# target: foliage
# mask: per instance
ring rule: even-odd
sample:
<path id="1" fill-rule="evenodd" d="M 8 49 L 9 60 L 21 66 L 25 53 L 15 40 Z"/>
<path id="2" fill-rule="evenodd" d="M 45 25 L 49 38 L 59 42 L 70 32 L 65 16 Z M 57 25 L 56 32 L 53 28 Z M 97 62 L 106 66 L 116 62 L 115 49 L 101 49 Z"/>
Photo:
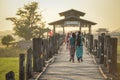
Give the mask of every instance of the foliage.
<path id="1" fill-rule="evenodd" d="M 26 53 L 26 49 L 21 49 L 17 47 L 6 47 L 8 48 L 4 47 L 0 47 L 0 57 L 18 57 L 20 53 Z"/>
<path id="2" fill-rule="evenodd" d="M 14 41 L 14 38 L 10 35 L 6 35 L 8 36 L 4 36 L 1 41 L 1 42 L 3 45 L 7 45 L 7 48 L 9 46 L 10 42 Z"/>
<path id="3" fill-rule="evenodd" d="M 46 23 L 42 21 L 42 16 L 41 12 L 43 11 L 39 12 L 38 11 L 38 3 L 36 2 L 31 2 L 30 4 L 24 5 L 24 7 L 19 9 L 17 12 L 17 14 L 15 14 L 19 17 L 14 17 L 6 18 L 6 20 L 9 20 L 13 22 L 14 23 L 14 27 L 13 30 L 15 31 L 15 35 L 19 35 L 17 36 L 24 38 L 25 40 L 29 40 L 34 37 L 38 37 L 38 35 L 42 35 L 44 33 L 40 33 L 43 28 L 44 31 L 45 24 Z"/>
<path id="4" fill-rule="evenodd" d="M 50 30 L 51 29 L 47 28 L 42 29 L 41 27 L 40 31 L 36 31 L 36 36 L 39 36 L 39 37 L 44 36 L 42 35 L 46 32 L 49 32 Z M 39 35 L 37 35 L 37 34 L 38 34 Z"/>

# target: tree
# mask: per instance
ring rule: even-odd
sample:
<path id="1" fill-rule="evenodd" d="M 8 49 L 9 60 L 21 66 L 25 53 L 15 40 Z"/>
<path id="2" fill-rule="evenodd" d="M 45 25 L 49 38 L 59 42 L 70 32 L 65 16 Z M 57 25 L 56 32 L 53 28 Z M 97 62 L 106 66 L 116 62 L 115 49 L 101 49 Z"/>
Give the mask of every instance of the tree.
<path id="1" fill-rule="evenodd" d="M 24 5 L 24 7 L 19 9 L 17 12 L 17 14 L 15 14 L 19 17 L 14 17 L 6 18 L 6 20 L 9 20 L 13 22 L 14 23 L 14 27 L 13 30 L 15 31 L 15 35 L 19 35 L 17 36 L 24 38 L 25 40 L 29 40 L 34 37 L 39 37 L 37 36 L 42 34 L 37 32 L 40 32 L 43 28 L 44 30 L 45 24 L 46 23 L 42 21 L 42 17 L 41 12 L 39 12 L 37 11 L 38 7 L 38 3 L 36 2 L 31 2 L 30 4 Z"/>
<path id="2" fill-rule="evenodd" d="M 6 35 L 8 36 L 4 36 L 1 41 L 2 44 L 7 46 L 8 47 L 10 43 L 10 42 L 14 41 L 14 38 L 10 35 Z"/>

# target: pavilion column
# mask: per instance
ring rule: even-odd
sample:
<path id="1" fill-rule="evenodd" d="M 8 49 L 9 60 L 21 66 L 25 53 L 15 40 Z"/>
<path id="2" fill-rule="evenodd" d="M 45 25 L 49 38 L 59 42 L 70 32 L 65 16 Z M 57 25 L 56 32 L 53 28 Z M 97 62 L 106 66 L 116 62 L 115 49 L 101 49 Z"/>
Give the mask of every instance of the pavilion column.
<path id="1" fill-rule="evenodd" d="M 91 25 L 88 26 L 89 30 L 89 34 L 91 34 Z"/>
<path id="2" fill-rule="evenodd" d="M 55 25 L 53 25 L 53 32 L 55 35 Z"/>
<path id="3" fill-rule="evenodd" d="M 81 25 L 80 23 L 79 28 L 80 33 L 81 31 L 82 23 Z"/>
<path id="4" fill-rule="evenodd" d="M 63 28 L 63 34 L 65 34 L 65 29 L 63 24 L 61 25 Z"/>

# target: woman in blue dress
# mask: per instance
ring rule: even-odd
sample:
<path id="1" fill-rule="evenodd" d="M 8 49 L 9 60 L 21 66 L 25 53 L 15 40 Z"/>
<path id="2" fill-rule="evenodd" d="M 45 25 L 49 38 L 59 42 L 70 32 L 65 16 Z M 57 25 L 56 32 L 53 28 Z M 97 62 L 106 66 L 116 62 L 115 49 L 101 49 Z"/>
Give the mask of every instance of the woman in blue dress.
<path id="1" fill-rule="evenodd" d="M 75 33 L 72 33 L 72 38 L 71 36 L 69 41 L 70 51 L 70 60 L 68 60 L 74 62 L 75 49 L 75 42 L 76 38 Z"/>
<path id="2" fill-rule="evenodd" d="M 82 59 L 83 53 L 83 37 L 80 32 L 79 30 L 76 41 L 76 55 L 78 62 L 82 62 L 84 60 Z"/>

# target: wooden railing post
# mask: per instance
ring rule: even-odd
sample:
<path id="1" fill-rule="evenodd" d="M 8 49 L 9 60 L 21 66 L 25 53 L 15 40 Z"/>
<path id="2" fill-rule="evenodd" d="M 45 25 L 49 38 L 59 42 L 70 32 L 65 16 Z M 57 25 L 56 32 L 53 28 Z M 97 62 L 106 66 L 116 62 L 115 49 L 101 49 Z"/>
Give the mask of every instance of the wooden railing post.
<path id="1" fill-rule="evenodd" d="M 50 57 L 50 39 L 48 39 L 47 42 L 47 50 L 48 60 Z"/>
<path id="2" fill-rule="evenodd" d="M 101 36 L 98 36 L 98 46 L 97 50 L 98 48 L 97 57 L 100 58 L 101 52 Z"/>
<path id="3" fill-rule="evenodd" d="M 31 48 L 30 47 L 27 51 L 27 57 L 26 70 L 26 80 L 27 80 L 32 77 L 32 70 L 33 72 L 32 65 L 32 53 L 33 55 L 32 51 L 33 52 Z"/>
<path id="4" fill-rule="evenodd" d="M 57 38 L 57 48 L 59 51 L 59 46 L 60 42 L 59 44 L 60 38 L 58 33 Z"/>
<path id="5" fill-rule="evenodd" d="M 86 40 L 86 46 L 89 51 L 90 46 L 89 41 L 89 34 L 86 34 L 86 38 L 87 42 Z"/>
<path id="6" fill-rule="evenodd" d="M 103 64 L 104 62 L 104 38 L 105 34 L 103 33 L 101 34 L 100 45 L 100 63 Z"/>
<path id="7" fill-rule="evenodd" d="M 6 76 L 6 80 L 15 80 L 15 76 L 13 71 L 11 71 L 7 73 Z"/>
<path id="8" fill-rule="evenodd" d="M 41 52 L 42 57 L 41 55 L 42 63 L 42 67 L 45 67 L 45 59 L 46 55 L 45 50 L 45 41 L 46 43 L 45 39 L 42 39 Z"/>
<path id="9" fill-rule="evenodd" d="M 44 50 L 45 60 L 48 60 L 49 55 L 48 50 L 49 52 L 48 48 L 49 50 L 48 45 L 49 47 L 48 40 L 49 39 L 44 39 L 43 42 L 44 46 Z"/>
<path id="10" fill-rule="evenodd" d="M 96 57 L 97 55 L 97 51 L 98 43 L 97 39 L 94 39 L 93 46 L 93 53 Z"/>
<path id="11" fill-rule="evenodd" d="M 41 72 L 42 70 L 42 62 L 41 58 L 42 54 L 41 56 L 41 51 L 42 39 L 40 38 L 33 38 L 33 71 L 36 72 Z"/>
<path id="12" fill-rule="evenodd" d="M 19 80 L 25 80 L 25 54 L 20 54 L 19 59 Z"/>
<path id="13" fill-rule="evenodd" d="M 108 35 L 107 34 L 104 38 L 104 66 L 107 67 L 108 63 L 108 58 L 109 60 L 108 56 L 109 58 L 108 52 L 108 48 L 110 45 L 109 46 L 110 42 L 109 44 L 110 36 Z"/>
<path id="14" fill-rule="evenodd" d="M 90 48 L 89 49 L 90 53 L 92 53 L 93 47 L 93 35 L 90 34 L 89 37 L 89 42 Z"/>
<path id="15" fill-rule="evenodd" d="M 53 46 L 52 41 L 52 37 L 50 37 L 49 40 L 49 57 L 51 58 L 53 54 Z"/>
<path id="16" fill-rule="evenodd" d="M 51 40 L 52 44 L 52 57 L 55 53 L 53 52 L 55 52 L 54 47 L 54 35 L 52 38 L 52 42 Z"/>
<path id="17" fill-rule="evenodd" d="M 106 59 L 104 63 L 104 64 L 107 68 L 110 73 L 111 58 L 112 57 L 111 50 L 111 39 L 109 35 L 105 37 L 105 41 L 106 39 L 105 43 L 106 45 L 105 52 L 104 52 L 106 57 L 103 57 Z"/>
<path id="18" fill-rule="evenodd" d="M 57 48 L 58 44 L 57 41 L 58 43 L 58 34 L 56 34 L 55 37 L 55 53 L 58 54 L 58 46 Z"/>
<path id="19" fill-rule="evenodd" d="M 56 49 L 55 51 L 56 43 L 56 35 L 55 37 L 56 33 L 53 37 L 53 54 L 55 54 L 55 53 Z"/>
<path id="20" fill-rule="evenodd" d="M 111 69 L 112 73 L 117 73 L 117 38 L 111 38 L 112 48 L 112 54 L 111 63 L 112 69 L 111 67 L 112 71 Z"/>

